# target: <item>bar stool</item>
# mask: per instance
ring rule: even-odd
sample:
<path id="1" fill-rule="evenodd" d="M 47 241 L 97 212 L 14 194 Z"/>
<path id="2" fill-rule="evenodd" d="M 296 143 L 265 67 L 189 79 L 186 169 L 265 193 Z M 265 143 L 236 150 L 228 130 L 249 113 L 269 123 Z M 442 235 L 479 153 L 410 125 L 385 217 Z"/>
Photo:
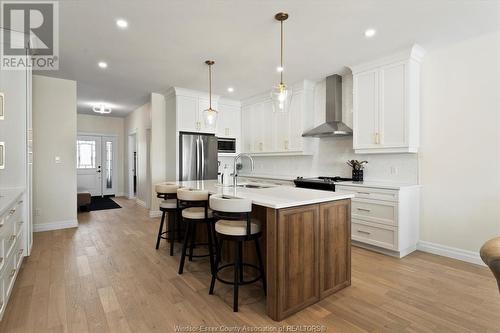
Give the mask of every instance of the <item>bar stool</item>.
<path id="1" fill-rule="evenodd" d="M 170 256 L 173 256 L 174 243 L 176 238 L 179 210 L 177 202 L 177 190 L 181 187 L 174 183 L 161 183 L 155 185 L 155 189 L 158 198 L 162 199 L 159 204 L 159 208 L 162 213 L 161 221 L 157 237 L 156 248 L 157 250 L 160 244 L 160 240 L 163 239 L 170 241 Z M 168 227 L 166 231 L 163 230 L 165 219 L 168 213 Z"/>
<path id="2" fill-rule="evenodd" d="M 214 271 L 214 248 L 213 237 L 214 233 L 213 228 L 213 220 L 212 211 L 209 209 L 208 204 L 209 193 L 205 190 L 183 188 L 177 189 L 177 196 L 182 217 L 185 227 L 185 233 L 179 269 L 178 273 L 182 275 L 185 262 L 188 244 L 190 241 L 189 262 L 194 258 L 205 257 L 209 256 L 210 260 L 211 271 Z M 202 224 L 206 224 L 208 243 L 196 243 L 196 228 L 198 224 Z M 207 254 L 194 255 L 194 247 L 207 244 L 209 253 Z"/>
<path id="3" fill-rule="evenodd" d="M 215 270 L 213 271 L 209 294 L 213 294 L 216 279 L 225 284 L 229 284 L 234 286 L 233 299 L 233 311 L 238 312 L 238 291 L 239 285 L 244 285 L 256 282 L 262 280 L 265 295 L 266 293 L 266 281 L 259 240 L 262 234 L 258 224 L 251 222 L 250 214 L 252 209 L 252 201 L 247 199 L 231 198 L 213 194 L 210 198 L 210 207 L 213 211 L 214 217 L 217 221 L 215 224 L 216 237 L 218 238 L 218 246 L 215 265 Z M 222 244 L 223 240 L 232 241 L 236 243 L 236 254 L 234 262 L 220 266 Z M 255 244 L 259 267 L 247 263 L 243 263 L 242 256 L 243 242 L 253 240 Z M 218 276 L 219 271 L 231 266 L 234 266 L 234 278 L 232 282 L 223 279 Z M 258 276 L 246 282 L 243 277 L 243 267 L 251 267 L 259 272 Z"/>

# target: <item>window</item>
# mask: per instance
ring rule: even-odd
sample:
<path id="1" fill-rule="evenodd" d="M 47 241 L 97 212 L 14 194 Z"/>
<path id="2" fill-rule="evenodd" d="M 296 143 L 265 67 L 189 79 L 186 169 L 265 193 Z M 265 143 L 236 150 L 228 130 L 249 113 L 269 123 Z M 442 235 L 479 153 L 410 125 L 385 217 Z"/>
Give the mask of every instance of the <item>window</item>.
<path id="1" fill-rule="evenodd" d="M 77 154 L 77 169 L 91 169 L 96 168 L 96 141 L 77 140 L 77 148 L 76 146 Z"/>
<path id="2" fill-rule="evenodd" d="M 106 174 L 106 188 L 108 189 L 112 189 L 112 165 L 113 157 L 112 159 L 113 154 L 112 149 L 112 142 L 110 141 L 106 141 L 105 147 L 106 151 L 106 170 L 105 168 Z"/>

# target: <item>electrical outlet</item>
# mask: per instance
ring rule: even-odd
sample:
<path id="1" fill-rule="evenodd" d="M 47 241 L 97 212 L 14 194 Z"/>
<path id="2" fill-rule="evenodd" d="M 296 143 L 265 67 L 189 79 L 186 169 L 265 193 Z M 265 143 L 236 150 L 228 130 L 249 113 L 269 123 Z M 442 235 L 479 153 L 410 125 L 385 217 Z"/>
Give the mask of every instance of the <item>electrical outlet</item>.
<path id="1" fill-rule="evenodd" d="M 391 166 L 390 170 L 390 174 L 393 175 L 398 175 L 398 168 L 394 166 Z"/>
<path id="2" fill-rule="evenodd" d="M 34 216 L 40 216 L 40 209 L 35 209 L 34 212 Z"/>

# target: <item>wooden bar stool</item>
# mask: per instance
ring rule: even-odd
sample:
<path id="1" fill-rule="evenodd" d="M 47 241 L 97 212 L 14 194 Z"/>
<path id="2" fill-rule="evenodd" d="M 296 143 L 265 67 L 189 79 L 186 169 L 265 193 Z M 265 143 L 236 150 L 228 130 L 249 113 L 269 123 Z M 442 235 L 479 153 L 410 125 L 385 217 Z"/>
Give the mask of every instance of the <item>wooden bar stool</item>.
<path id="1" fill-rule="evenodd" d="M 178 216 L 179 210 L 177 200 L 177 190 L 181 187 L 174 183 L 162 183 L 154 185 L 157 196 L 161 200 L 159 204 L 160 211 L 162 211 L 161 221 L 157 237 L 156 248 L 158 250 L 162 238 L 170 242 L 170 256 L 173 256 L 174 243 L 176 239 L 176 233 L 178 230 Z M 166 231 L 163 231 L 164 223 L 168 213 L 168 227 Z"/>
<path id="2" fill-rule="evenodd" d="M 213 211 L 214 217 L 217 222 L 215 224 L 216 237 L 218 238 L 218 245 L 215 263 L 215 270 L 213 271 L 209 294 L 213 294 L 216 279 L 225 284 L 233 285 L 234 289 L 233 296 L 233 311 L 238 312 L 238 291 L 239 285 L 244 285 L 256 282 L 262 280 L 265 295 L 266 293 L 266 281 L 262 257 L 259 240 L 262 234 L 258 224 L 251 222 L 251 216 L 252 204 L 251 200 L 246 199 L 232 198 L 216 195 L 210 196 L 210 207 Z M 221 250 L 223 240 L 232 241 L 236 243 L 236 249 L 235 262 L 219 266 L 221 259 Z M 246 241 L 254 241 L 259 267 L 243 262 L 242 258 L 243 243 Z M 219 271 L 232 266 L 234 267 L 234 277 L 233 281 L 228 281 L 223 279 L 218 276 Z M 259 272 L 258 276 L 246 282 L 243 277 L 243 267 L 251 267 Z"/>
<path id="3" fill-rule="evenodd" d="M 177 190 L 177 196 L 181 213 L 185 228 L 185 233 L 180 263 L 178 273 L 182 275 L 186 257 L 188 244 L 190 249 L 189 254 L 189 262 L 194 258 L 205 257 L 209 256 L 210 261 L 211 271 L 215 269 L 214 262 L 213 221 L 212 211 L 208 208 L 208 201 L 209 195 L 208 191 L 195 189 L 181 188 Z M 207 243 L 196 243 L 196 228 L 198 224 L 205 224 L 207 228 Z M 208 246 L 208 254 L 200 254 L 196 255 L 193 253 L 196 246 L 201 246 L 203 245 Z"/>

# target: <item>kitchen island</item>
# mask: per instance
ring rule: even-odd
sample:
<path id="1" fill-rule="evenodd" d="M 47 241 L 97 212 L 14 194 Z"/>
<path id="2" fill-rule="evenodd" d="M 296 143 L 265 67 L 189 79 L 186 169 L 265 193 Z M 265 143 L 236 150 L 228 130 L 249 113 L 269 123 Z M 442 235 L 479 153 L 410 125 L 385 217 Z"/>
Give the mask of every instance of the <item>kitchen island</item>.
<path id="1" fill-rule="evenodd" d="M 351 284 L 351 231 L 350 200 L 355 194 L 305 189 L 288 186 L 268 184 L 244 183 L 237 187 L 220 186 L 214 179 L 204 181 L 179 181 L 175 183 L 185 187 L 208 190 L 212 194 L 221 194 L 227 196 L 252 200 L 252 219 L 260 221 L 263 234 L 262 245 L 264 251 L 267 281 L 267 295 L 266 304 L 268 316 L 277 321 L 281 320 Z M 244 261 L 249 262 L 256 262 L 252 255 L 254 251 L 249 246 L 248 250 L 244 250 Z"/>

